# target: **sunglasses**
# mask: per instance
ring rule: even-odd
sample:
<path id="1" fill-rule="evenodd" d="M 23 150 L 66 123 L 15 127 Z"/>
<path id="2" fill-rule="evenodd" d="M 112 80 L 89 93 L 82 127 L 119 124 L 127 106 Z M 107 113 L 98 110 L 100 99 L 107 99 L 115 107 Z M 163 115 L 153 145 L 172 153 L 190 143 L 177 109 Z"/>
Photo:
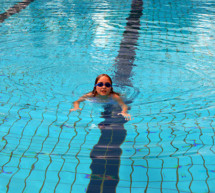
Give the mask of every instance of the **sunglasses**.
<path id="1" fill-rule="evenodd" d="M 102 87 L 104 85 L 107 87 L 112 87 L 112 85 L 111 84 L 107 82 L 104 84 L 101 82 L 100 82 L 94 86 Z"/>

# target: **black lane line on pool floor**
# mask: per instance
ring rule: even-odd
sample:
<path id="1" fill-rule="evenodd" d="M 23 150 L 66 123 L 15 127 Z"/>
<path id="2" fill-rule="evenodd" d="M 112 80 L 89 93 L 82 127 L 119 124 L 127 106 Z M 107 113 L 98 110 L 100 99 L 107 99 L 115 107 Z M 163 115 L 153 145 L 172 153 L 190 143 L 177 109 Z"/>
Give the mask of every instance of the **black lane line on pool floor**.
<path id="1" fill-rule="evenodd" d="M 121 116 L 117 115 L 121 111 L 120 107 L 112 105 L 104 105 L 104 111 L 102 115 L 104 119 L 98 126 L 101 131 L 101 135 L 99 141 L 93 148 L 90 155 L 92 162 L 90 167 L 92 171 L 89 184 L 87 189 L 87 193 L 115 193 L 117 185 L 119 181 L 119 175 L 120 159 L 122 152 L 120 145 L 124 142 L 127 132 L 124 127 L 125 122 L 126 123 L 125 119 Z M 123 34 L 123 39 L 120 45 L 119 53 L 116 59 L 116 71 L 113 77 L 114 83 L 121 86 L 131 86 L 132 88 L 132 83 L 130 82 L 131 74 L 136 54 L 135 50 L 137 45 L 137 41 L 139 36 L 140 24 L 140 17 L 142 16 L 143 6 L 143 0 L 133 0 L 132 2 L 130 14 L 127 20 L 127 24 L 125 28 L 125 32 Z M 130 101 L 126 101 L 126 104 L 132 103 L 132 98 Z"/>
<path id="2" fill-rule="evenodd" d="M 0 15 L 0 23 L 3 23 L 5 19 L 6 19 L 15 14 L 20 12 L 21 10 L 26 8 L 30 3 L 34 1 L 35 0 L 25 0 L 23 1 L 18 3 L 14 5 L 14 6 L 10 8 L 5 12 L 1 14 Z"/>

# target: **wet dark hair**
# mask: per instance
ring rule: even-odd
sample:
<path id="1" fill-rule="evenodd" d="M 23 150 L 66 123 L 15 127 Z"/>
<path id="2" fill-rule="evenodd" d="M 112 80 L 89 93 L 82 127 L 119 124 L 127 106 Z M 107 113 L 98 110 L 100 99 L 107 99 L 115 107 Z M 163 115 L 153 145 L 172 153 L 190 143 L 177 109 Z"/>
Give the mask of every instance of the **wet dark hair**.
<path id="1" fill-rule="evenodd" d="M 106 74 L 101 74 L 98 76 L 97 77 L 95 81 L 94 88 L 92 92 L 93 96 L 95 97 L 97 95 L 96 86 L 95 86 L 100 78 L 104 76 L 108 78 L 110 80 L 111 86 L 112 84 L 112 79 L 110 78 L 111 77 Z M 113 87 L 111 87 L 110 95 L 111 94 L 115 94 L 119 96 L 119 93 L 117 93 L 113 91 Z"/>

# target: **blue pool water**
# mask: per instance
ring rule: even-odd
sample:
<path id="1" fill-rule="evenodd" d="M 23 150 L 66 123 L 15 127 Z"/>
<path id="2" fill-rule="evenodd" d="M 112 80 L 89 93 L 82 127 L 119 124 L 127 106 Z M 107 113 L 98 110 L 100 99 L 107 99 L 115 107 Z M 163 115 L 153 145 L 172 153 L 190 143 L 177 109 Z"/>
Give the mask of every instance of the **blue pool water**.
<path id="1" fill-rule="evenodd" d="M 214 161 L 215 149 L 215 88 L 214 46 L 215 42 L 215 1 L 203 0 L 145 0 L 102 0 L 51 0 L 25 0 L 21 3 L 16 0 L 2 0 L 0 8 L 0 43 L 0 140 L 0 192 L 48 192 L 97 193 L 188 192 L 215 192 L 215 165 Z M 73 102 L 85 93 L 91 91 L 96 77 L 103 73 L 107 73 L 113 78 L 115 91 L 120 92 L 123 98 L 130 108 L 129 112 L 132 116 L 132 120 L 127 122 L 117 114 L 120 110 L 116 104 L 99 104 L 87 101 L 82 104 L 83 110 L 78 112 L 69 112 Z"/>

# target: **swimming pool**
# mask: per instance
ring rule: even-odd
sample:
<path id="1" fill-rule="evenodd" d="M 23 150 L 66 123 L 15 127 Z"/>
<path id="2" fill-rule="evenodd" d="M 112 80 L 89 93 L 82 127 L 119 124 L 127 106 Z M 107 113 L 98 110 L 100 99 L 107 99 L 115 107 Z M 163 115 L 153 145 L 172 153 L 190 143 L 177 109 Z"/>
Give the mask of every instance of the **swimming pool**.
<path id="1" fill-rule="evenodd" d="M 214 117 L 215 113 L 214 92 L 214 53 L 214 27 L 215 17 L 213 1 L 194 0 L 190 1 L 156 0 L 120 0 L 116 1 L 82 0 L 25 1 L 21 4 L 15 0 L 3 0 L 1 4 L 0 69 L 0 101 L 1 105 L 0 120 L 0 192 L 94 192 L 122 193 L 133 192 L 137 193 L 148 192 L 215 192 L 215 166 L 213 160 L 215 151 L 214 138 Z M 115 105 L 84 102 L 82 112 L 69 112 L 73 102 L 83 94 L 92 90 L 95 78 L 102 73 L 107 73 L 113 78 L 115 91 L 120 92 L 130 108 L 129 112 L 133 119 L 127 122 L 117 115 L 119 107 Z M 15 9 L 17 14 L 11 14 Z"/>

